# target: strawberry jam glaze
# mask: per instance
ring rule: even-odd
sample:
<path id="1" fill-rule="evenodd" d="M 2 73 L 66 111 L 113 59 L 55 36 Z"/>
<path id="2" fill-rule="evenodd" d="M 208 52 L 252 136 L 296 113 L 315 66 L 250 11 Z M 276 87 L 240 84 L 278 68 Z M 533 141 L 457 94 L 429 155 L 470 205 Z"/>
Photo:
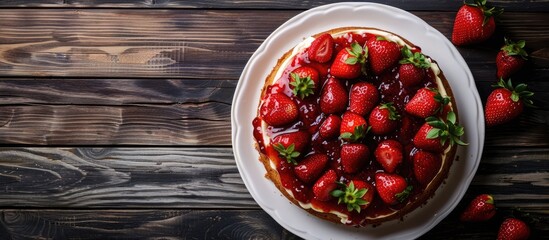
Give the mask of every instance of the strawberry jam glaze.
<path id="1" fill-rule="evenodd" d="M 276 166 L 282 186 L 292 192 L 294 198 L 303 203 L 311 203 L 316 209 L 320 209 L 325 212 L 336 211 L 348 215 L 352 225 L 360 224 L 365 218 L 373 218 L 393 213 L 406 205 L 408 201 L 414 201 L 423 191 L 423 187 L 414 180 L 411 160 L 417 149 L 412 145 L 411 139 L 425 120 L 404 113 L 404 106 L 420 88 L 427 87 L 437 88 L 436 77 L 431 68 L 427 69 L 426 77 L 420 84 L 413 87 L 406 88 L 399 82 L 398 63 L 380 76 L 374 76 L 370 70 L 368 76 L 361 75 L 359 78 L 351 80 L 341 80 L 348 92 L 353 83 L 360 81 L 372 82 L 377 87 L 382 103 L 393 102 L 397 110 L 402 117 L 397 130 L 387 135 L 374 135 L 370 132 L 362 142 L 368 146 L 371 153 L 367 163 L 358 173 L 350 174 L 343 172 L 340 162 L 340 152 L 343 141 L 339 138 L 328 140 L 322 139 L 318 133 L 318 128 L 327 116 L 319 110 L 319 97 L 321 90 L 317 89 L 315 95 L 302 99 L 293 95 L 289 85 L 289 73 L 297 67 L 308 65 L 314 67 L 320 71 L 321 86 L 329 76 L 329 63 L 325 64 L 314 63 L 309 61 L 306 51 L 301 51 L 292 60 L 285 69 L 281 77 L 272 85 L 268 86 L 263 97 L 273 93 L 283 93 L 296 102 L 299 108 L 299 120 L 289 126 L 277 128 L 268 126 L 263 133 L 261 120 L 259 116 L 253 120 L 253 134 L 260 151 L 271 159 Z M 330 159 L 327 169 L 334 169 L 340 177 L 339 181 L 344 183 L 354 179 L 359 179 L 367 182 L 375 186 L 374 176 L 377 171 L 382 173 L 383 169 L 374 158 L 373 151 L 379 142 L 386 139 L 395 139 L 402 143 L 405 152 L 403 162 L 397 170 L 398 174 L 410 180 L 409 184 L 413 185 L 413 190 L 406 202 L 393 206 L 388 206 L 376 195 L 370 206 L 359 213 L 355 211 L 349 212 L 344 204 L 338 204 L 335 198 L 326 202 L 315 199 L 312 192 L 312 183 L 306 184 L 297 179 L 293 171 L 293 165 L 280 158 L 277 151 L 271 146 L 265 146 L 262 134 L 266 134 L 272 140 L 277 134 L 302 130 L 309 131 L 312 137 L 308 152 L 302 153 L 302 157 L 315 153 L 326 153 Z M 334 39 L 336 44 L 334 54 L 339 50 L 349 46 L 354 40 L 364 47 L 365 42 L 376 37 L 375 35 L 366 33 L 360 34 L 349 33 Z M 411 51 L 421 51 L 417 46 Z"/>

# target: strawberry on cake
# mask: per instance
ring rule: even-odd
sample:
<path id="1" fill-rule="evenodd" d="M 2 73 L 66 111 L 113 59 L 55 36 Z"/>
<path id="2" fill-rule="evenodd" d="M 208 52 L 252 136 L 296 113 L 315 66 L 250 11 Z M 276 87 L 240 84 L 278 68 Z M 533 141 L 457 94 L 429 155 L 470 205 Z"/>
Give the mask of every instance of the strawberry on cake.
<path id="1" fill-rule="evenodd" d="M 457 145 L 466 145 L 460 139 L 464 131 L 457 123 L 457 114 L 450 87 L 436 61 L 422 53 L 421 49 L 396 34 L 379 29 L 360 27 L 348 27 L 329 30 L 306 39 L 280 58 L 277 64 L 267 78 L 259 101 L 258 114 L 253 123 L 256 146 L 260 154 L 260 159 L 267 171 L 266 177 L 292 202 L 314 215 L 334 222 L 357 226 L 369 225 L 400 218 L 426 202 L 446 178 L 455 156 Z"/>

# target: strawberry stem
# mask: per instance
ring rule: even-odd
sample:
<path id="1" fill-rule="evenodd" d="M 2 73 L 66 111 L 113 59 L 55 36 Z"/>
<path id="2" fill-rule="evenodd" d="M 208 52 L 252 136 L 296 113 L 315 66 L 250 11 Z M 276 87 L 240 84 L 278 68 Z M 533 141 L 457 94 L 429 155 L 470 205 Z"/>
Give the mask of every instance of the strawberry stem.
<path id="1" fill-rule="evenodd" d="M 403 203 L 408 197 L 412 191 L 413 190 L 413 186 L 412 185 L 408 185 L 402 192 L 395 194 L 395 195 L 400 203 Z"/>
<path id="2" fill-rule="evenodd" d="M 528 53 L 527 55 L 527 53 L 524 49 L 526 42 L 523 40 L 517 41 L 519 42 L 514 42 L 508 38 L 504 38 L 505 45 L 500 49 L 504 51 L 507 55 L 512 56 L 519 56 L 524 59 L 527 60 Z"/>
<path id="3" fill-rule="evenodd" d="M 369 203 L 361 198 L 367 193 L 368 189 L 366 188 L 360 189 L 356 189 L 352 180 L 347 187 L 344 183 L 338 182 L 338 185 L 344 190 L 337 189 L 331 192 L 331 196 L 338 198 L 338 204 L 345 203 L 348 211 L 351 212 L 354 210 L 360 213 L 362 204 L 363 206 Z"/>
<path id="4" fill-rule="evenodd" d="M 290 82 L 290 85 L 294 87 L 292 91 L 293 94 L 303 99 L 308 96 L 314 94 L 314 90 L 313 90 L 315 86 L 314 81 L 310 78 L 312 77 L 308 76 L 304 78 L 300 77 L 298 74 L 294 73 L 290 73 L 291 78 L 294 80 Z"/>
<path id="5" fill-rule="evenodd" d="M 533 92 L 527 91 L 527 85 L 523 83 L 518 84 L 515 88 L 514 88 L 510 78 L 506 83 L 501 77 L 500 79 L 496 85 L 492 85 L 492 87 L 497 88 L 503 88 L 507 89 L 512 92 L 511 99 L 515 102 L 519 102 L 517 101 L 522 100 L 524 104 L 528 107 L 535 107 L 532 100 L 530 99 L 534 94 Z"/>
<path id="6" fill-rule="evenodd" d="M 300 156 L 300 153 L 296 151 L 295 150 L 295 144 L 293 144 L 293 143 L 286 148 L 283 144 L 279 143 L 273 146 L 274 149 L 278 152 L 281 157 L 285 158 L 288 163 L 295 165 L 297 165 L 297 163 L 296 158 Z"/>
<path id="7" fill-rule="evenodd" d="M 463 145 L 468 145 L 468 143 L 463 142 L 460 138 L 464 133 L 464 128 L 456 123 L 456 116 L 454 112 L 450 111 L 447 116 L 446 121 L 441 118 L 437 118 L 432 116 L 425 119 L 428 124 L 433 127 L 427 134 L 427 139 L 433 139 L 440 138 L 441 147 L 445 145 L 448 140 L 449 144 L 453 146 L 454 144 Z"/>
<path id="8" fill-rule="evenodd" d="M 404 46 L 401 51 L 403 57 L 404 58 L 399 61 L 400 64 L 408 64 L 408 63 L 412 64 L 416 67 L 421 68 L 429 68 L 430 66 L 430 62 L 426 60 L 426 59 L 425 55 L 419 52 L 417 52 L 413 53 L 407 46 Z"/>

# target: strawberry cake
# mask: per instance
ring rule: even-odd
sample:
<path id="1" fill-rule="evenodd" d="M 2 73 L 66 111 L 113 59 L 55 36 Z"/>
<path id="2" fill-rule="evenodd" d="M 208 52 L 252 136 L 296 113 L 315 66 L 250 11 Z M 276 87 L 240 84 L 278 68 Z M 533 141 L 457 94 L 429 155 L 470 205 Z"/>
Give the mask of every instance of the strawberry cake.
<path id="1" fill-rule="evenodd" d="M 259 100 L 257 117 L 253 121 L 253 132 L 260 158 L 267 171 L 266 177 L 271 180 L 284 196 L 294 203 L 315 216 L 335 222 L 355 226 L 365 226 L 401 218 L 406 214 L 426 203 L 447 176 L 455 156 L 457 145 L 466 145 L 460 139 L 464 131 L 457 123 L 457 114 L 450 87 L 435 60 L 422 53 L 421 48 L 394 33 L 379 29 L 362 27 L 348 27 L 333 29 L 307 38 L 281 57 L 267 78 Z"/>

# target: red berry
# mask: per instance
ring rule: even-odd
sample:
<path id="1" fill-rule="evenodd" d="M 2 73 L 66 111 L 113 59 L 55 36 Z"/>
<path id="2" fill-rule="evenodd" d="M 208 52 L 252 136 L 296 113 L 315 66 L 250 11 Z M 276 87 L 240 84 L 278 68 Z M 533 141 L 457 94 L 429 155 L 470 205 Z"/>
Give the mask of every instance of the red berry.
<path id="1" fill-rule="evenodd" d="M 439 154 L 435 154 L 427 151 L 420 150 L 416 152 L 412 159 L 413 163 L 413 168 L 415 179 L 423 186 L 427 186 L 436 175 L 439 172 L 442 162 Z"/>
<path id="2" fill-rule="evenodd" d="M 272 126 L 277 127 L 283 126 L 291 123 L 297 120 L 298 114 L 298 108 L 296 103 L 291 99 L 287 96 L 281 93 L 274 93 L 276 94 L 271 94 L 265 99 L 260 108 L 260 115 L 264 121 L 268 124 Z"/>
<path id="3" fill-rule="evenodd" d="M 376 187 L 378 194 L 383 201 L 384 202 L 389 205 L 395 205 L 399 203 L 402 203 L 407 200 L 408 197 L 412 190 L 412 185 L 409 186 L 405 179 L 401 175 L 379 172 L 375 174 L 375 181 Z"/>
<path id="4" fill-rule="evenodd" d="M 426 74 L 426 69 L 430 67 L 430 62 L 426 60 L 426 57 L 419 51 L 412 52 L 412 50 L 405 46 L 402 51 L 403 59 L 398 62 L 400 63 L 399 70 L 399 79 L 404 87 L 411 87 L 417 85 L 422 82 Z"/>
<path id="5" fill-rule="evenodd" d="M 321 201 L 328 201 L 332 199 L 333 198 L 331 194 L 332 191 L 337 188 L 337 182 L 338 178 L 337 174 L 334 170 L 330 169 L 330 170 L 326 171 L 315 183 L 313 186 L 313 193 L 315 198 Z"/>
<path id="6" fill-rule="evenodd" d="M 320 107 L 322 112 L 326 114 L 330 114 L 343 112 L 346 109 L 348 100 L 348 92 L 338 79 L 332 77 L 328 81 L 323 88 L 320 98 Z"/>
<path id="7" fill-rule="evenodd" d="M 485 113 L 486 125 L 489 127 L 509 122 L 520 115 L 522 113 L 525 103 L 531 106 L 532 101 L 527 99 L 533 95 L 533 92 L 526 91 L 527 85 L 525 84 L 520 84 L 513 88 L 511 81 L 506 82 L 500 79 L 497 86 L 498 88 L 492 91 L 490 95 L 488 96 L 485 108 Z"/>
<path id="8" fill-rule="evenodd" d="M 349 111 L 360 115 L 365 116 L 375 107 L 379 100 L 379 92 L 373 84 L 366 82 L 359 82 L 352 85 L 350 92 L 349 103 Z"/>
<path id="9" fill-rule="evenodd" d="M 427 123 L 424 123 L 420 128 L 416 134 L 413 139 L 413 142 L 416 147 L 424 150 L 431 151 L 439 153 L 443 151 L 448 145 L 448 143 L 443 144 L 440 138 L 438 137 L 431 138 L 427 137 L 429 133 L 430 132 L 434 130 L 435 128 Z"/>
<path id="10" fill-rule="evenodd" d="M 334 49 L 334 40 L 332 36 L 328 33 L 324 33 L 316 38 L 311 44 L 307 50 L 308 58 L 313 61 L 320 63 L 324 63 L 329 61 L 332 57 Z"/>
<path id="11" fill-rule="evenodd" d="M 340 127 L 340 136 L 344 139 L 354 141 L 356 141 L 364 137 L 367 132 L 367 123 L 365 119 L 360 115 L 347 111 L 342 115 L 342 119 Z"/>
<path id="12" fill-rule="evenodd" d="M 355 173 L 359 171 L 366 162 L 368 162 L 369 154 L 369 150 L 367 146 L 363 144 L 355 143 L 351 143 L 349 144 L 344 144 L 341 148 L 340 154 L 341 160 L 341 164 L 344 172 L 349 173 Z"/>
<path id="13" fill-rule="evenodd" d="M 485 5 L 485 1 L 478 0 L 471 4 L 463 5 L 458 11 L 454 22 L 452 36 L 452 43 L 458 46 L 479 43 L 488 39 L 494 33 L 496 25 L 494 19 L 494 15 L 499 15 L 501 10 L 493 8 L 489 8 Z"/>
<path id="14" fill-rule="evenodd" d="M 293 70 L 290 74 L 290 79 L 289 86 L 293 94 L 303 99 L 308 96 L 315 94 L 320 85 L 319 80 L 319 73 L 315 68 L 307 66 L 302 66 Z"/>
<path id="15" fill-rule="evenodd" d="M 317 180 L 324 171 L 324 169 L 327 164 L 329 159 L 327 155 L 319 153 L 315 153 L 306 157 L 306 158 L 301 161 L 298 165 L 294 167 L 294 172 L 299 179 L 305 183 L 309 183 Z"/>
<path id="16" fill-rule="evenodd" d="M 370 66 L 373 71 L 375 75 L 380 75 L 385 71 L 398 62 L 401 58 L 401 54 L 400 47 L 394 42 L 388 41 L 384 39 L 380 38 L 373 41 L 369 41 L 366 43 L 368 50 L 368 58 Z"/>
<path id="17" fill-rule="evenodd" d="M 436 89 L 428 88 L 420 88 L 416 93 L 409 102 L 405 105 L 405 111 L 412 115 L 422 118 L 426 118 L 434 115 L 442 109 L 442 106 L 447 105 L 451 100 L 447 97 L 443 97 Z"/>
<path id="18" fill-rule="evenodd" d="M 395 130 L 397 127 L 400 116 L 396 111 L 396 109 L 391 102 L 390 103 L 382 104 L 374 108 L 371 112 L 368 119 L 369 125 L 370 123 L 372 133 L 378 135 L 382 135 L 387 134 Z"/>
<path id="19" fill-rule="evenodd" d="M 278 152 L 280 156 L 287 160 L 290 163 L 297 164 L 296 159 L 304 154 L 305 150 L 308 146 L 310 141 L 310 135 L 306 131 L 300 130 L 302 131 L 298 131 L 280 134 L 273 138 L 271 143 L 274 149 Z"/>
<path id="20" fill-rule="evenodd" d="M 496 213 L 496 209 L 494 204 L 494 200 L 492 196 L 488 194 L 481 194 L 474 198 L 469 204 L 465 210 L 460 216 L 460 220 L 466 222 L 476 222 L 485 221 L 491 219 Z"/>
<path id="21" fill-rule="evenodd" d="M 505 45 L 501 48 L 496 57 L 497 76 L 498 80 L 499 78 L 507 79 L 514 73 L 521 69 L 524 65 L 526 61 L 526 58 L 528 55 L 524 49 L 526 42 L 523 40 L 516 42 L 516 43 L 506 38 L 505 39 Z"/>
<path id="22" fill-rule="evenodd" d="M 327 117 L 321 125 L 319 129 L 319 133 L 322 138 L 327 139 L 335 138 L 335 137 L 339 136 L 341 122 L 341 118 L 336 115 L 331 114 Z"/>
<path id="23" fill-rule="evenodd" d="M 530 229 L 526 223 L 521 220 L 514 218 L 508 218 L 503 221 L 503 222 L 500 227 L 498 234 L 497 240 L 525 240 L 529 238 L 530 236 Z"/>
<path id="24" fill-rule="evenodd" d="M 331 66 L 330 71 L 331 75 L 338 78 L 345 79 L 351 79 L 359 77 L 361 73 L 362 65 L 364 64 L 365 60 L 362 47 L 357 43 L 353 43 L 350 47 L 340 50 L 336 56 Z"/>
<path id="25" fill-rule="evenodd" d="M 377 161 L 383 167 L 385 171 L 392 174 L 395 170 L 401 163 L 403 159 L 403 147 L 401 143 L 395 140 L 385 140 L 380 142 L 376 148 L 374 154 Z"/>

